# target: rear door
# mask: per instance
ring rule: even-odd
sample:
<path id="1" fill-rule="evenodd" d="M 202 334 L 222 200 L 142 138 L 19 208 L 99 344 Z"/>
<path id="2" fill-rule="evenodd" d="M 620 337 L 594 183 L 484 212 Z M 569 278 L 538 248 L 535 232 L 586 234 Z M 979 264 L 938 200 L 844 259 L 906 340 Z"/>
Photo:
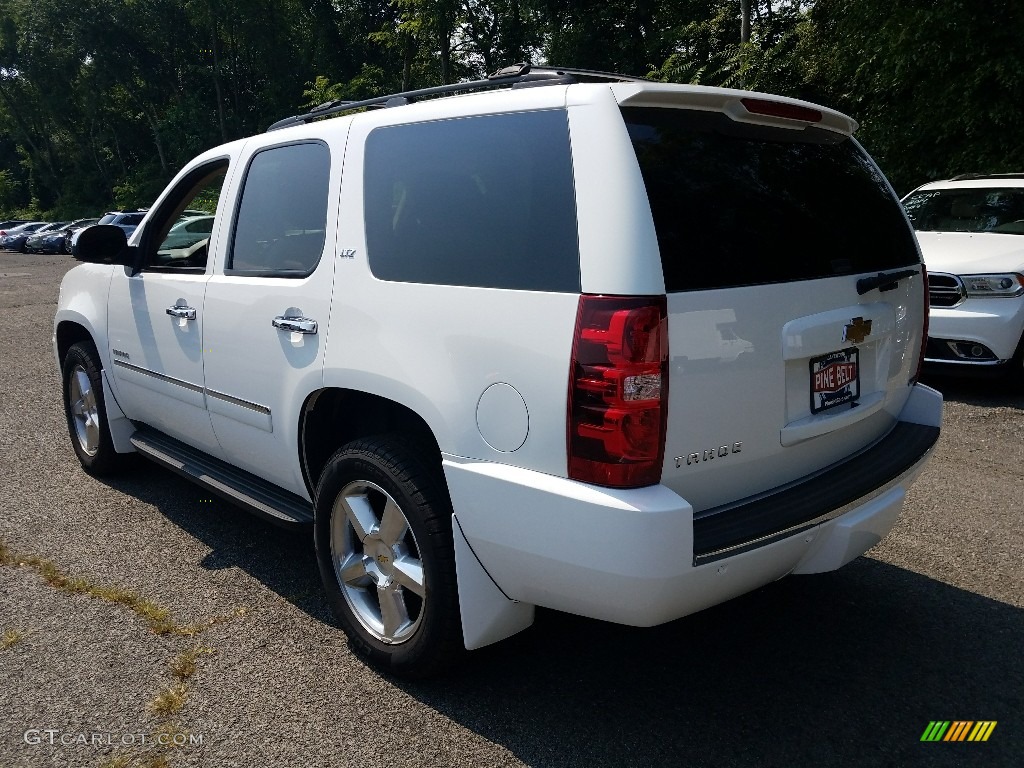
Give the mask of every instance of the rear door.
<path id="1" fill-rule="evenodd" d="M 723 111 L 625 106 L 622 110 L 644 180 L 658 239 L 667 296 L 670 360 L 668 420 L 663 483 L 680 493 L 699 511 L 781 487 L 860 451 L 890 430 L 907 396 L 920 351 L 924 307 L 920 258 L 903 210 L 879 171 L 848 133 L 816 126 L 812 111 L 794 113 L 802 119 L 742 121 L 729 116 L 746 112 L 741 106 L 726 104 Z M 859 280 L 881 273 L 904 273 L 873 288 Z"/>

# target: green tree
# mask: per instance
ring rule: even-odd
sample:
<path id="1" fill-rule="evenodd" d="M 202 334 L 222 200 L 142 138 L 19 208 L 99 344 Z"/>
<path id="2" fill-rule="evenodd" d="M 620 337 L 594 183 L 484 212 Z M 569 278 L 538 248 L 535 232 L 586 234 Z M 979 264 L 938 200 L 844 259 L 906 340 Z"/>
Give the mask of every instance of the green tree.
<path id="1" fill-rule="evenodd" d="M 863 124 L 859 136 L 901 192 L 926 181 L 966 172 L 1020 171 L 1024 166 L 1024 144 L 1020 140 L 1020 127 L 1024 122 L 1024 102 L 1020 97 L 1024 73 L 1024 0 L 993 0 L 982 7 L 962 0 L 819 0 L 814 4 L 813 78 L 835 103 Z"/>

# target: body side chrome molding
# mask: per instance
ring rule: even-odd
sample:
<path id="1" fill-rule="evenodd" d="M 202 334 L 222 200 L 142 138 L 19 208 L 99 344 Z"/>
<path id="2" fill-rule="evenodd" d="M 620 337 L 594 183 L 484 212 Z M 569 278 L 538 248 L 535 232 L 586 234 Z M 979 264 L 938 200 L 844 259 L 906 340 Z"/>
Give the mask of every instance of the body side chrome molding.
<path id="1" fill-rule="evenodd" d="M 195 392 L 199 393 L 266 415 L 271 415 L 271 409 L 265 406 L 235 397 L 228 394 L 205 388 L 201 386 L 138 366 L 125 362 L 119 358 L 112 361 L 116 367 L 120 367 L 176 385 Z"/>
<path id="2" fill-rule="evenodd" d="M 266 415 L 271 415 L 271 409 L 267 407 L 214 390 L 206 389 L 205 391 L 208 396 Z"/>
<path id="3" fill-rule="evenodd" d="M 123 361 L 123 360 L 114 358 L 113 362 L 114 366 L 124 368 L 145 375 L 200 393 L 204 393 L 204 388 L 201 386 L 135 365 Z"/>

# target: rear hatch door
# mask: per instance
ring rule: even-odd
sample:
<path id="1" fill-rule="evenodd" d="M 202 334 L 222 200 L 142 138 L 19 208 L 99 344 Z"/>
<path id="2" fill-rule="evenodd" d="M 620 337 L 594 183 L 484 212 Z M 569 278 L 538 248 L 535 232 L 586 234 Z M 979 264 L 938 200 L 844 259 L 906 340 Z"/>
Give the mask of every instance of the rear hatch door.
<path id="1" fill-rule="evenodd" d="M 621 106 L 641 168 L 657 232 L 667 295 L 670 359 L 667 434 L 662 481 L 701 511 L 778 490 L 857 453 L 890 432 L 908 394 L 920 354 L 924 307 L 920 257 L 913 234 L 896 197 L 875 165 L 832 113 L 827 121 L 815 120 L 812 108 L 783 119 L 747 114 L 738 97 L 723 96 L 719 109 L 672 107 L 664 95 L 657 106 Z"/>

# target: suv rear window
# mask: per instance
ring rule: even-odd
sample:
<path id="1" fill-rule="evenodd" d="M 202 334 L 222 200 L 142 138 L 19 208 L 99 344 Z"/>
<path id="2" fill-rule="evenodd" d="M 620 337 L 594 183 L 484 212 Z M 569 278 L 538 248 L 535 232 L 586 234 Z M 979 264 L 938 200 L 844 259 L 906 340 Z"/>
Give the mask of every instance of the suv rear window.
<path id="1" fill-rule="evenodd" d="M 366 232 L 369 264 L 375 277 L 394 281 L 578 293 L 580 285 L 576 211 L 566 112 L 555 110 L 485 116 L 382 127 L 371 132 L 366 142 L 364 188 Z"/>
<path id="2" fill-rule="evenodd" d="M 914 241 L 899 204 L 873 163 L 850 137 L 813 127 L 801 131 L 737 123 L 723 113 L 661 108 L 626 108 L 622 110 L 646 185 L 660 247 L 666 290 L 671 292 L 785 282 L 876 271 L 920 263 Z"/>
<path id="3" fill-rule="evenodd" d="M 969 232 L 988 232 L 1024 235 L 1024 188 L 962 188 L 923 190 L 913 193 L 904 200 L 904 206 L 915 229 L 924 231 Z"/>

